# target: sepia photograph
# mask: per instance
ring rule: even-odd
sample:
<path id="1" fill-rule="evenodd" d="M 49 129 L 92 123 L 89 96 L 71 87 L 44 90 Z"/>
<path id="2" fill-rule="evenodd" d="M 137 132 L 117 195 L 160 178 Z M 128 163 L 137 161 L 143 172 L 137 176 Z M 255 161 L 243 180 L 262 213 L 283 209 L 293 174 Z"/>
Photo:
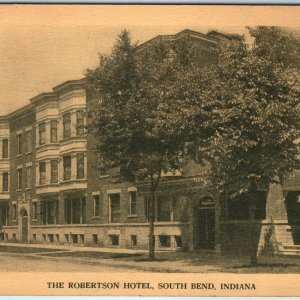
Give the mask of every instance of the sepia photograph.
<path id="1" fill-rule="evenodd" d="M 0 295 L 63 295 L 67 294 L 96 295 L 220 295 L 299 296 L 300 290 L 296 283 L 300 277 L 300 6 L 257 6 L 149 5 L 0 5 L 0 281 L 4 285 Z M 20 288 L 13 289 L 17 281 Z"/>

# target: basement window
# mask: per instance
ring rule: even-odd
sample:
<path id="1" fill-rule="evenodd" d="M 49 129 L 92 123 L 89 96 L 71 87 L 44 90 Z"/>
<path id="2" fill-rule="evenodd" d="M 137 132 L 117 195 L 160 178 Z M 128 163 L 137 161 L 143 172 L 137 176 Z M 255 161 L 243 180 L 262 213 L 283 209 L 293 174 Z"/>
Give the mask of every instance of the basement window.
<path id="1" fill-rule="evenodd" d="M 159 242 L 161 247 L 171 247 L 171 240 L 170 236 L 164 235 L 160 235 L 159 238 Z"/>
<path id="2" fill-rule="evenodd" d="M 137 235 L 131 235 L 131 242 L 132 246 L 137 246 Z"/>
<path id="3" fill-rule="evenodd" d="M 48 234 L 48 240 L 50 243 L 54 243 L 54 235 L 52 234 Z"/>
<path id="4" fill-rule="evenodd" d="M 93 234 L 93 243 L 97 245 L 98 243 L 98 235 L 97 234 Z"/>
<path id="5" fill-rule="evenodd" d="M 176 247 L 179 248 L 181 248 L 182 244 L 182 240 L 181 236 L 177 236 L 173 237 L 175 238 Z"/>
<path id="6" fill-rule="evenodd" d="M 76 234 L 71 234 L 72 242 L 74 244 L 78 244 L 78 235 Z"/>
<path id="7" fill-rule="evenodd" d="M 119 235 L 110 235 L 109 238 L 110 236 L 110 241 L 112 246 L 119 246 Z"/>

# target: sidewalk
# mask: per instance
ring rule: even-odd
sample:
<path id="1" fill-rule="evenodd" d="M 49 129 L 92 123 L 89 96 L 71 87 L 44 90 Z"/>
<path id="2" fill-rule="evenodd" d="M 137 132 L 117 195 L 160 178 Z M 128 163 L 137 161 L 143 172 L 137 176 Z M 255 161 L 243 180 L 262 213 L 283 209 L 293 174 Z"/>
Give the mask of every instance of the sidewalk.
<path id="1" fill-rule="evenodd" d="M 86 252 L 94 252 L 113 253 L 134 254 L 141 254 L 148 253 L 148 250 L 136 249 L 130 249 L 111 247 L 112 248 L 96 247 L 81 246 L 75 245 L 70 245 L 48 244 L 40 244 L 20 243 L 16 243 L 2 242 L 1 240 L 0 244 L 0 248 L 1 246 L 27 248 L 49 249 L 56 249 L 64 251 Z"/>

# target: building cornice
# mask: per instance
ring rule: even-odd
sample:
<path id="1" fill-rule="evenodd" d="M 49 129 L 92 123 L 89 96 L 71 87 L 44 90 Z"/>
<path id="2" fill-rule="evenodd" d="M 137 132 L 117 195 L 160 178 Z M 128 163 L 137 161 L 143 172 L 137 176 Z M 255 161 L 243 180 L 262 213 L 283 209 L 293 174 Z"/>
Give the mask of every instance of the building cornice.
<path id="1" fill-rule="evenodd" d="M 35 105 L 39 105 L 49 101 L 57 101 L 57 95 L 53 92 L 44 92 L 46 93 L 42 93 L 30 99 L 31 103 Z"/>
<path id="2" fill-rule="evenodd" d="M 53 89 L 55 93 L 59 94 L 72 90 L 80 89 L 84 89 L 85 87 L 85 78 L 81 78 L 83 79 L 75 80 L 70 80 L 56 86 Z"/>

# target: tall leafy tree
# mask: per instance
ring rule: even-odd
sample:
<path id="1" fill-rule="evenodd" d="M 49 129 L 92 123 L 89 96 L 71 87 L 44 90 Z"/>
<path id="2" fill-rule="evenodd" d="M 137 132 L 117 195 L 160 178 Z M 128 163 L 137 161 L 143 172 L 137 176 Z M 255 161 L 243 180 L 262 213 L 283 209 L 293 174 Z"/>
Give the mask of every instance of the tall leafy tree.
<path id="1" fill-rule="evenodd" d="M 248 195 L 250 202 L 249 216 L 252 223 L 256 209 L 256 199 L 260 190 L 268 190 L 272 182 L 280 182 L 284 176 L 292 172 L 298 164 L 298 147 L 296 141 L 300 136 L 299 102 L 300 98 L 299 65 L 300 52 L 299 42 L 292 35 L 280 28 L 274 27 L 257 27 L 248 29 L 253 39 L 253 45 L 249 46 L 243 40 L 239 43 L 225 45 L 220 51 L 218 63 L 216 67 L 215 86 L 219 85 L 216 100 L 219 101 L 218 107 L 219 123 L 210 144 L 210 152 L 212 165 L 211 178 L 214 185 L 228 196 L 234 197 L 244 194 Z M 257 264 L 256 249 L 252 240 L 251 259 L 252 264 Z"/>
<path id="2" fill-rule="evenodd" d="M 201 48 L 188 39 L 184 39 L 174 44 L 167 40 L 159 40 L 142 49 L 130 41 L 130 34 L 124 30 L 119 36 L 111 54 L 106 56 L 100 56 L 99 65 L 95 69 L 87 71 L 87 82 L 91 96 L 94 100 L 89 111 L 89 129 L 96 138 L 96 150 L 100 153 L 103 163 L 109 167 L 120 166 L 120 173 L 126 181 L 148 180 L 150 189 L 149 226 L 149 259 L 154 260 L 154 244 L 155 196 L 160 184 L 163 173 L 178 172 L 185 162 L 185 157 L 192 139 L 201 134 L 204 140 L 211 134 L 212 126 L 210 122 L 212 109 L 207 103 L 210 97 L 210 72 L 205 72 L 205 59 Z M 206 57 L 210 60 L 216 56 L 212 53 Z M 183 119 L 190 122 L 182 124 Z M 197 135 L 193 129 L 197 127 Z M 190 109 L 191 105 L 195 110 Z"/>

